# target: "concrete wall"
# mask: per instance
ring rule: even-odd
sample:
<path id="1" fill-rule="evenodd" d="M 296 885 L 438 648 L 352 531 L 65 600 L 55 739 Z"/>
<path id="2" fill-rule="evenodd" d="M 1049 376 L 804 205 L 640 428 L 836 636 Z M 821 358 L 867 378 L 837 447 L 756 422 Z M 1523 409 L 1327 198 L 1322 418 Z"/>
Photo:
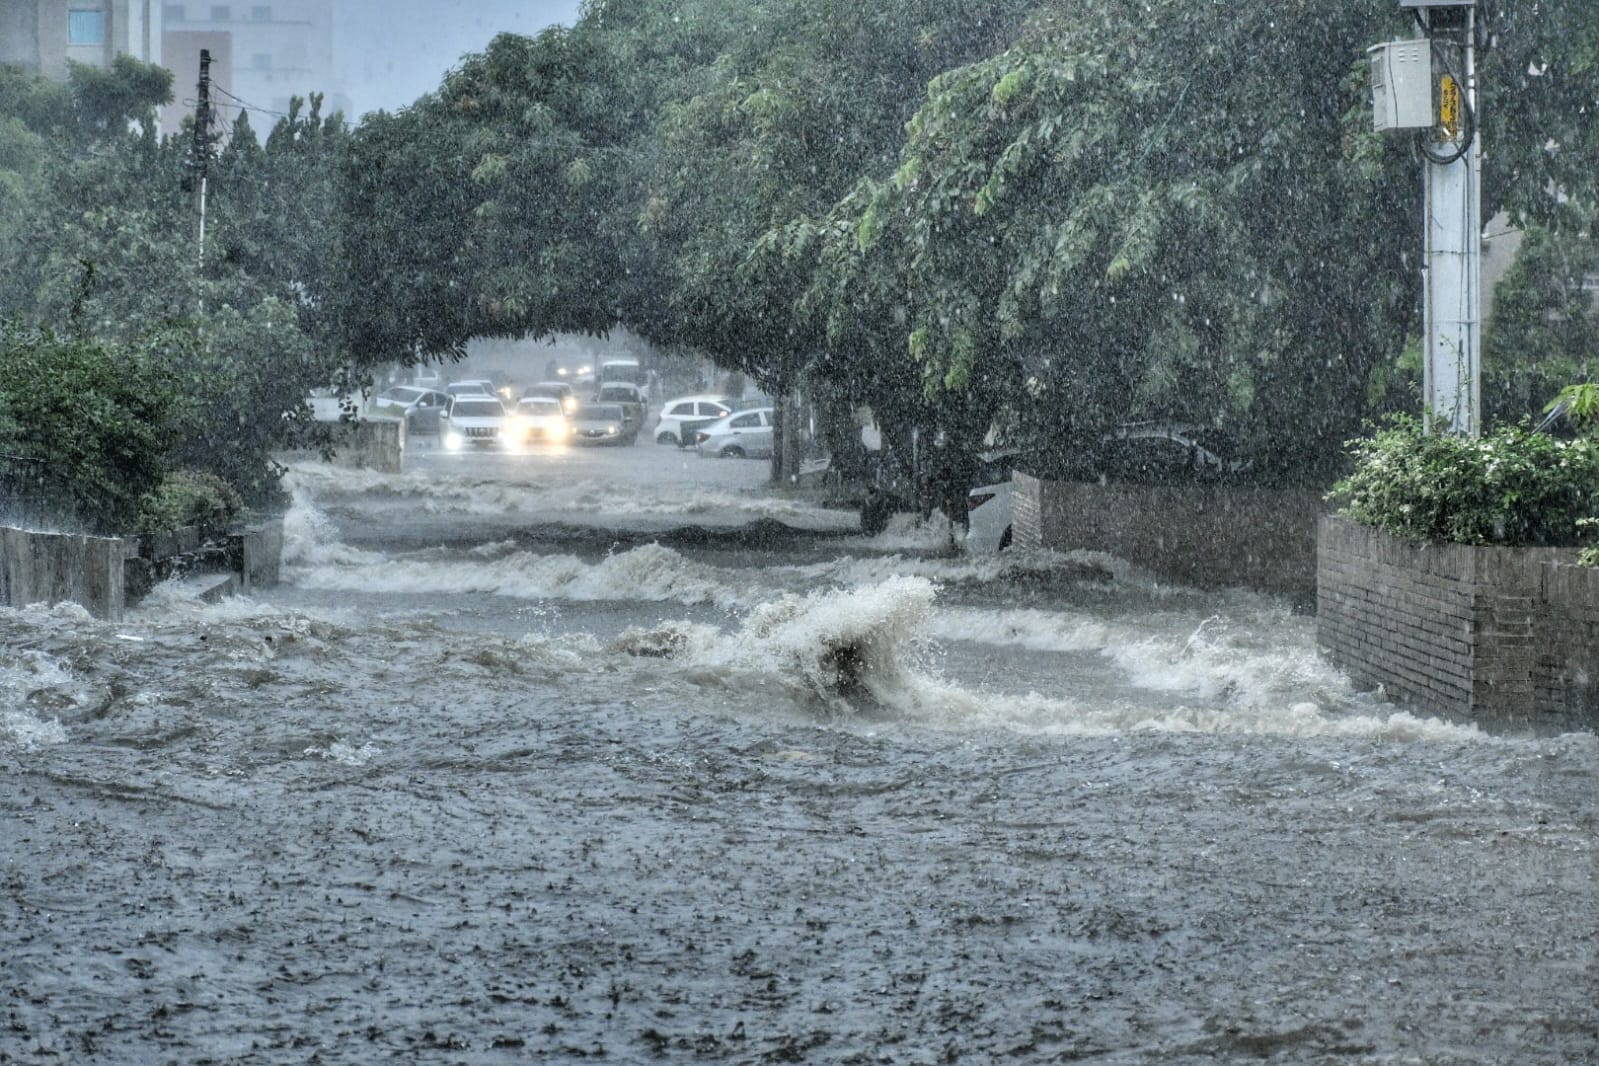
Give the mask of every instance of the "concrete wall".
<path id="1" fill-rule="evenodd" d="M 397 473 L 401 472 L 406 441 L 406 424 L 402 421 L 371 420 L 352 423 L 340 423 L 336 425 L 335 461 L 338 465 Z"/>
<path id="2" fill-rule="evenodd" d="M 124 569 L 131 543 L 120 539 L 36 532 L 8 527 L 0 529 L 0 606 L 20 607 L 35 603 L 77 602 L 97 617 L 115 621 L 121 619 L 125 603 Z"/>
<path id="3" fill-rule="evenodd" d="M 1173 582 L 1205 588 L 1246 587 L 1284 595 L 1307 604 L 1313 601 L 1316 589 L 1316 522 L 1326 508 L 1320 493 L 1233 487 L 1101 485 L 1043 481 L 1020 472 L 1013 475 L 1012 536 L 1016 546 L 1062 550 L 1083 549 L 1104 551 Z"/>
<path id="4" fill-rule="evenodd" d="M 278 584 L 283 542 L 282 519 L 271 519 L 250 524 L 218 541 L 202 542 L 198 530 L 192 527 L 129 538 L 105 538 L 35 532 L 11 527 L 0 527 L 0 607 L 19 607 L 38 602 L 77 602 L 101 619 L 121 620 L 127 604 L 142 597 L 154 582 L 181 573 L 233 578 L 225 586 L 231 591 L 248 592 Z"/>
<path id="5" fill-rule="evenodd" d="M 1448 544 L 1414 545 L 1342 518 L 1326 517 L 1319 525 L 1317 622 L 1318 642 L 1357 682 L 1382 686 L 1390 697 L 1429 713 L 1467 716 L 1487 723 L 1544 729 L 1593 728 L 1599 692 L 1599 572 L 1574 567 L 1576 552 L 1570 549 L 1510 549 Z"/>

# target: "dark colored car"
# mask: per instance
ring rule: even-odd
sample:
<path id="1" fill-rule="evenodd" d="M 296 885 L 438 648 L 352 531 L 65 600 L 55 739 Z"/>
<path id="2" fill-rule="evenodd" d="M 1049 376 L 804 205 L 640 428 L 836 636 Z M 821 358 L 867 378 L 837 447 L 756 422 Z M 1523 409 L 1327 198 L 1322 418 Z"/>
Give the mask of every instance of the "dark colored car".
<path id="1" fill-rule="evenodd" d="M 572 416 L 572 441 L 577 444 L 604 445 L 620 445 L 632 443 L 626 435 L 626 423 L 623 409 L 617 404 L 580 403 Z"/>

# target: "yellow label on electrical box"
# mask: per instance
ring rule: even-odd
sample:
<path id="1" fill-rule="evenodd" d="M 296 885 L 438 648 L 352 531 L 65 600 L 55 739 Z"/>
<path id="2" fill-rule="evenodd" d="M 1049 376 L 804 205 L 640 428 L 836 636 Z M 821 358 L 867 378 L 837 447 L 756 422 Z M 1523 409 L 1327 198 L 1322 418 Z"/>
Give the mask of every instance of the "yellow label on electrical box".
<path id="1" fill-rule="evenodd" d="M 1439 81 L 1439 123 L 1451 141 L 1460 136 L 1463 127 L 1462 118 L 1462 100 L 1459 85 L 1452 76 L 1444 75 Z"/>

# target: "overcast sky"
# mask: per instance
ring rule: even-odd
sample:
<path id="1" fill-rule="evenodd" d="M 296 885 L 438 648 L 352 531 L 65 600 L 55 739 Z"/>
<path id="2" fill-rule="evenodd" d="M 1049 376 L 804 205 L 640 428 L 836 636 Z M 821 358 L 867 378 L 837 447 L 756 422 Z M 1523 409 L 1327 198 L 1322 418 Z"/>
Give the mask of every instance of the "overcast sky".
<path id="1" fill-rule="evenodd" d="M 459 65 L 462 55 L 481 51 L 497 33 L 510 32 L 532 35 L 552 24 L 570 25 L 576 20 L 581 0 L 336 0 L 334 20 L 334 52 L 337 71 L 353 104 L 354 118 L 372 110 L 398 110 L 425 93 L 437 89 L 445 72 Z"/>

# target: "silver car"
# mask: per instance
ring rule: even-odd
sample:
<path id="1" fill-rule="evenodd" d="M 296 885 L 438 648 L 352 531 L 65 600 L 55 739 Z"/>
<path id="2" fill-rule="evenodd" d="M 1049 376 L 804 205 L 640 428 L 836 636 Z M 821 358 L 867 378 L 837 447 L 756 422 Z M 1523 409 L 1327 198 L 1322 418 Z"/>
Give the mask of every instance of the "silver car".
<path id="1" fill-rule="evenodd" d="M 768 457 L 772 454 L 774 445 L 773 408 L 768 407 L 735 412 L 697 431 L 696 438 L 698 452 L 702 457 L 735 458 L 749 457 L 753 458 Z"/>

